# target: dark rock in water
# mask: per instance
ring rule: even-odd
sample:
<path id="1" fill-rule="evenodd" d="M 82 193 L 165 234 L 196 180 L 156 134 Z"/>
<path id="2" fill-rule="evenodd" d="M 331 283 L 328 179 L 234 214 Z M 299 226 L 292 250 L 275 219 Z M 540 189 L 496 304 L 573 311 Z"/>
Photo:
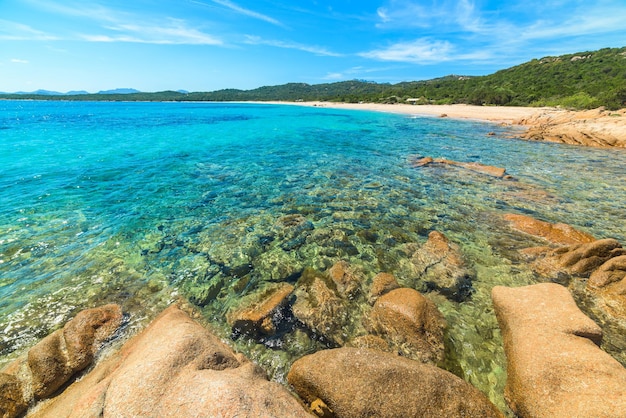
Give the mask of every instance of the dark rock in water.
<path id="1" fill-rule="evenodd" d="M 334 282 L 322 274 L 306 268 L 296 285 L 295 294 L 297 298 L 292 309 L 295 317 L 314 333 L 320 336 L 325 340 L 341 346 L 345 342 L 345 336 L 342 329 L 348 321 L 349 312 L 346 301 L 339 296 Z"/>
<path id="2" fill-rule="evenodd" d="M 227 315 L 227 321 L 236 333 L 248 335 L 252 337 L 268 336 L 276 333 L 276 329 L 279 325 L 276 321 L 276 315 L 282 306 L 287 303 L 289 297 L 295 287 L 287 283 L 276 284 L 272 283 L 255 293 L 244 298 L 239 305 L 239 307 L 231 311 Z"/>
<path id="3" fill-rule="evenodd" d="M 315 229 L 313 223 L 300 214 L 291 214 L 282 217 L 276 222 L 275 227 L 277 230 L 277 235 L 281 242 L 281 248 L 285 251 L 291 251 L 298 248 L 304 244 L 308 235 Z"/>
<path id="4" fill-rule="evenodd" d="M 69 416 L 92 417 L 246 417 L 311 417 L 308 413 L 286 389 L 277 383 L 269 382 L 261 369 L 242 355 L 237 354 L 178 308 L 174 306 L 165 310 L 147 329 L 124 345 L 120 352 L 108 358 L 82 379 L 65 390 L 62 395 L 46 403 L 34 413 L 34 417 L 65 417 Z"/>
<path id="5" fill-rule="evenodd" d="M 474 274 L 465 263 L 458 245 L 449 241 L 442 233 L 433 230 L 429 235 L 427 242 L 412 254 L 411 261 L 418 279 L 426 284 L 426 290 L 436 290 L 449 299 L 459 302 L 467 299 L 473 293 L 472 282 Z"/>
<path id="6" fill-rule="evenodd" d="M 438 364 L 443 361 L 445 352 L 444 343 L 444 331 L 446 327 L 446 322 L 434 303 L 423 296 L 414 289 L 400 288 L 391 291 L 377 299 L 368 319 L 366 328 L 372 333 L 381 337 L 404 356 L 421 362 Z"/>
<path id="7" fill-rule="evenodd" d="M 626 369 L 608 354 L 599 348 L 602 337 L 601 328 L 581 312 L 567 288 L 554 283 L 543 283 L 519 288 L 493 287 L 492 294 L 494 308 L 502 333 L 507 361 L 507 378 L 505 397 L 512 410 L 520 417 L 624 417 L 626 409 Z"/>
<path id="8" fill-rule="evenodd" d="M 190 284 L 184 287 L 186 295 L 191 303 L 201 307 L 205 306 L 216 299 L 225 284 L 224 282 L 224 278 L 218 275 L 214 276 L 204 283 L 196 283 Z"/>
<path id="9" fill-rule="evenodd" d="M 391 354 L 372 350 L 346 347 L 337 349 L 325 350 L 303 357 L 295 362 L 289 371 L 288 380 L 300 397 L 311 406 L 322 405 L 337 418 L 354 418 L 377 417 L 394 418 L 417 417 L 474 417 L 489 418 L 502 416 L 495 406 L 478 390 L 460 378 L 442 369 L 429 365 L 423 364 Z"/>
<path id="10" fill-rule="evenodd" d="M 16 377 L 5 373 L 0 373 L 0 417 L 5 418 L 11 418 L 18 417 L 26 411 L 27 407 L 27 403 L 23 396 L 23 391 L 21 383 Z"/>

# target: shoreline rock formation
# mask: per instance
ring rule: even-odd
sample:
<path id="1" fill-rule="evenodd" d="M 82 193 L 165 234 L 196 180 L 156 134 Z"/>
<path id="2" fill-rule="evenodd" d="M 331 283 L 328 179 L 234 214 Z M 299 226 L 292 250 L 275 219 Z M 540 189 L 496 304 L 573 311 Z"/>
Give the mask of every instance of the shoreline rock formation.
<path id="1" fill-rule="evenodd" d="M 495 311 L 502 332 L 507 360 L 507 379 L 505 398 L 514 412 L 520 416 L 529 418 L 570 417 L 626 417 L 626 369 L 608 354 L 599 348 L 602 337 L 602 329 L 580 311 L 569 291 L 563 286 L 553 283 L 542 283 L 521 288 L 493 287 L 492 294 Z"/>

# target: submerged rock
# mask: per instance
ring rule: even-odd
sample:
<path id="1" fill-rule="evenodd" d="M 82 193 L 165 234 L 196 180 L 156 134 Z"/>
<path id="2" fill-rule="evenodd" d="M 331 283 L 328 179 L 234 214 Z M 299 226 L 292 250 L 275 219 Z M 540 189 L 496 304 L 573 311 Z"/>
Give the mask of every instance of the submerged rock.
<path id="1" fill-rule="evenodd" d="M 443 361 L 445 352 L 444 345 L 444 331 L 446 327 L 445 319 L 434 303 L 423 296 L 414 289 L 400 288 L 391 291 L 377 299 L 367 322 L 367 328 L 374 334 L 383 338 L 399 353 L 406 357 L 426 363 L 439 363 Z"/>
<path id="2" fill-rule="evenodd" d="M 72 416 L 127 417 L 149 416 L 160 417 L 212 417 L 216 416 L 263 417 L 306 417 L 311 416 L 284 387 L 267 380 L 263 371 L 244 357 L 234 352 L 178 308 L 174 306 L 167 309 L 140 334 L 125 344 L 119 353 L 100 364 L 82 380 L 71 385 L 60 396 L 45 404 L 32 415 L 36 417 L 68 417 Z"/>
<path id="3" fill-rule="evenodd" d="M 280 318 L 275 318 L 280 310 L 287 302 L 288 299 L 295 287 L 287 283 L 281 283 L 279 284 L 269 284 L 259 291 L 245 298 L 237 309 L 230 312 L 227 316 L 227 320 L 235 332 L 245 334 L 254 337 L 265 335 L 274 335 Z"/>
<path id="4" fill-rule="evenodd" d="M 498 178 L 502 178 L 505 177 L 506 169 L 487 165 L 476 162 L 459 162 L 440 158 L 434 159 L 431 157 L 421 157 L 417 156 L 412 158 L 411 161 L 412 166 L 416 168 L 433 165 L 443 165 L 459 167 L 465 169 L 478 173 Z"/>
<path id="5" fill-rule="evenodd" d="M 329 276 L 334 282 L 339 294 L 343 297 L 352 300 L 361 292 L 361 278 L 357 275 L 346 261 L 339 261 L 332 266 L 328 271 Z"/>
<path id="6" fill-rule="evenodd" d="M 505 396 L 512 410 L 521 417 L 621 417 L 626 409 L 626 369 L 608 354 L 599 348 L 603 332 L 594 322 L 580 311 L 570 293 L 565 287 L 551 282 L 518 288 L 494 287 L 492 293 L 495 312 L 502 331 L 507 362 L 507 379 Z"/>
<path id="7" fill-rule="evenodd" d="M 401 417 L 501 417 L 500 411 L 478 390 L 458 377 L 446 371 L 430 365 L 423 364 L 391 354 L 372 350 L 347 347 L 320 351 L 297 360 L 290 369 L 287 379 L 301 398 L 311 406 L 324 405 L 330 416 L 339 418 L 382 417 L 388 418 Z"/>
<path id="8" fill-rule="evenodd" d="M 346 341 L 346 334 L 343 329 L 347 323 L 349 312 L 346 301 L 338 295 L 334 282 L 323 275 L 309 269 L 306 269 L 296 286 L 295 294 L 296 300 L 292 309 L 295 317 L 314 333 L 323 339 L 338 345 L 343 345 Z"/>
<path id="9" fill-rule="evenodd" d="M 592 242 L 596 239 L 589 234 L 578 230 L 569 225 L 562 223 L 553 224 L 535 219 L 529 216 L 517 214 L 505 214 L 504 219 L 509 222 L 513 229 L 541 238 L 553 244 L 566 245 L 588 243 Z"/>
<path id="10" fill-rule="evenodd" d="M 433 231 L 429 234 L 427 242 L 412 254 L 411 261 L 418 279 L 425 283 L 428 290 L 436 290 L 448 298 L 455 301 L 462 301 L 467 299 L 473 291 L 471 282 L 474 275 L 465 262 L 458 245 L 450 241 L 441 232 Z"/>
<path id="11" fill-rule="evenodd" d="M 381 272 L 376 275 L 373 279 L 372 283 L 368 297 L 368 303 L 371 305 L 381 296 L 391 291 L 400 287 L 396 279 L 392 274 Z"/>
<path id="12" fill-rule="evenodd" d="M 603 264 L 595 271 L 591 274 L 587 283 L 587 289 L 598 295 L 602 300 L 605 310 L 614 316 L 621 317 L 626 319 L 626 255 L 622 255 L 610 259 Z"/>

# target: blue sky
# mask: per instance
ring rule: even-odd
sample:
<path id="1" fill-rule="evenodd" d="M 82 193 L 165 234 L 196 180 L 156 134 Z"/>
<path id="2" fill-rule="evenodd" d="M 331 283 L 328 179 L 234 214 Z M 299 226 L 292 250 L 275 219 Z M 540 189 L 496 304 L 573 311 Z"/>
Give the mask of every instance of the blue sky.
<path id="1" fill-rule="evenodd" d="M 175 90 L 210 91 L 225 88 L 247 89 L 290 82 L 319 83 L 356 79 L 390 83 L 434 78 L 450 74 L 483 75 L 537 58 L 602 48 L 626 46 L 626 0 L 512 0 L 508 1 L 468 0 L 345 0 L 341 1 L 307 0 L 0 0 L 0 91 L 10 92 L 43 89 L 60 91 L 79 90 L 95 91 L 126 87 L 147 91 Z"/>

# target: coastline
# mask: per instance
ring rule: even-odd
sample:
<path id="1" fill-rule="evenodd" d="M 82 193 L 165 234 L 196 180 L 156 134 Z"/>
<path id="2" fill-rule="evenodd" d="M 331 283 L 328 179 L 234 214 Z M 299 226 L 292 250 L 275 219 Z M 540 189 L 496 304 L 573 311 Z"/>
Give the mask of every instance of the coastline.
<path id="1" fill-rule="evenodd" d="M 445 105 L 378 104 L 372 103 L 309 102 L 268 101 L 255 103 L 305 106 L 339 109 L 373 111 L 418 116 L 442 117 L 475 120 L 522 127 L 526 130 L 520 134 L 520 138 L 528 140 L 553 142 L 574 145 L 610 148 L 626 148 L 626 108 L 615 111 L 610 111 L 603 108 L 579 111 L 574 111 L 551 107 L 536 107 L 482 106 L 461 104 Z"/>

